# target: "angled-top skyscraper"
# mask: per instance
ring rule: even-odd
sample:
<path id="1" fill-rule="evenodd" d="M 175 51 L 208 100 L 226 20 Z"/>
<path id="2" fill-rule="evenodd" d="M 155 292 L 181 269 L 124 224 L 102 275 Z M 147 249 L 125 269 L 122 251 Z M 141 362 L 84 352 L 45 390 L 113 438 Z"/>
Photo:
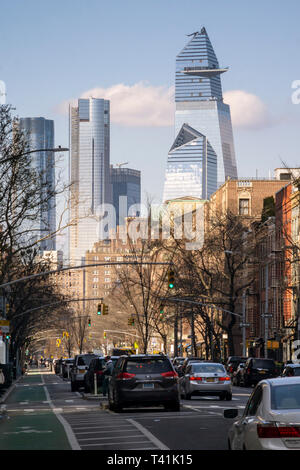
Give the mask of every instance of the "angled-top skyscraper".
<path id="1" fill-rule="evenodd" d="M 221 79 L 221 74 L 227 71 L 227 68 L 220 68 L 218 61 L 204 26 L 200 32 L 193 33 L 189 42 L 177 56 L 176 62 L 175 99 L 176 104 L 175 123 L 175 141 L 169 153 L 167 166 L 163 200 L 184 196 L 195 196 L 200 198 L 207 199 L 227 177 L 237 177 L 237 172 L 230 112 L 230 107 L 223 102 Z M 187 149 L 186 142 L 182 148 L 178 137 L 188 128 L 194 132 L 200 133 L 206 144 L 199 147 L 191 138 Z M 190 189 L 190 194 L 185 192 L 189 179 L 192 183 Z M 198 187 L 194 187 L 197 179 Z"/>

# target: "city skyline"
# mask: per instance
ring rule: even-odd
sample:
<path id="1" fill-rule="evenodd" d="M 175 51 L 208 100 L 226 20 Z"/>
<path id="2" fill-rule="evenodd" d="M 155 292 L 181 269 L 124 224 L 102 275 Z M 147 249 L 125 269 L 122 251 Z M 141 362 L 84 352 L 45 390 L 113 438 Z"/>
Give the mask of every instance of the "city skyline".
<path id="1" fill-rule="evenodd" d="M 250 9 L 233 0 L 230 8 L 217 1 L 218 8 L 196 1 L 190 1 L 194 19 L 180 15 L 177 1 L 160 4 L 160 16 L 155 15 L 156 5 L 141 5 L 136 2 L 127 7 L 120 2 L 117 14 L 110 6 L 91 1 L 88 8 L 83 8 L 79 2 L 65 2 L 61 5 L 54 1 L 51 9 L 31 0 L 24 6 L 20 4 L 17 10 L 7 4 L 1 8 L 6 19 L 2 29 L 3 38 L 7 39 L 0 71 L 0 77 L 6 84 L 7 101 L 16 106 L 18 115 L 44 116 L 55 120 L 57 144 L 68 146 L 68 127 L 66 109 L 60 114 L 63 103 L 69 102 L 73 97 L 100 92 L 103 98 L 111 97 L 112 116 L 111 137 L 111 162 L 128 161 L 130 166 L 141 170 L 143 176 L 143 196 L 147 193 L 161 198 L 167 153 L 174 138 L 172 116 L 174 63 L 173 59 L 187 35 L 206 25 L 217 53 L 225 67 L 230 65 L 230 74 L 223 74 L 224 102 L 231 106 L 237 162 L 240 176 L 266 175 L 284 162 L 293 167 L 297 166 L 298 145 L 299 107 L 292 104 L 292 82 L 299 78 L 297 64 L 284 55 L 284 50 L 289 50 L 291 55 L 296 54 L 300 31 L 292 26 L 300 6 L 293 0 L 285 10 L 279 3 L 273 2 L 271 12 L 268 6 L 257 3 Z M 74 59 L 74 36 L 77 24 L 82 26 L 84 32 L 81 43 L 76 47 L 83 65 L 79 70 Z M 87 18 L 94 26 L 100 7 L 108 20 L 100 31 L 87 27 Z M 54 19 L 64 33 L 63 46 L 52 27 L 55 9 L 59 9 L 60 15 Z M 37 61 L 42 46 L 50 61 L 47 65 Z M 156 34 L 151 36 L 151 25 L 144 22 L 143 17 L 156 21 Z M 37 42 L 30 26 L 33 19 L 41 40 Z M 13 22 L 18 27 L 13 38 L 7 26 Z M 19 58 L 20 34 L 24 39 L 24 54 Z M 279 57 L 281 66 L 274 71 L 271 66 Z M 98 46 L 98 60 L 90 61 Z M 16 80 L 22 70 L 22 81 Z M 114 23 L 114 35 L 109 34 Z M 24 23 L 27 33 L 24 38 Z M 157 102 L 161 106 L 158 113 Z M 139 152 L 143 147 L 143 157 Z"/>

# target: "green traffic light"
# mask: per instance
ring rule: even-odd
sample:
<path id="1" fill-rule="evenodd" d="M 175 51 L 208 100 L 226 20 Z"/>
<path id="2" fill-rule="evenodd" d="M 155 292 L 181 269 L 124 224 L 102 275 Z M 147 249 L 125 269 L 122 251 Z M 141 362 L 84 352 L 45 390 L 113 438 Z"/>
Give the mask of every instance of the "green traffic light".
<path id="1" fill-rule="evenodd" d="M 169 283 L 169 288 L 172 289 L 174 288 L 174 284 L 173 283 Z"/>

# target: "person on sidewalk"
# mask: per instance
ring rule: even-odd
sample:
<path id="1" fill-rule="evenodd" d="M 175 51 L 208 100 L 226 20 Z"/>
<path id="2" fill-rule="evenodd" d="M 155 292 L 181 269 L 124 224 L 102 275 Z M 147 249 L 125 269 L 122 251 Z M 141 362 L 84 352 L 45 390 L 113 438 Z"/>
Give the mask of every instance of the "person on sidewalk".
<path id="1" fill-rule="evenodd" d="M 110 356 L 106 356 L 105 359 L 105 367 L 103 373 L 104 377 L 103 386 L 103 396 L 107 396 L 106 395 L 108 392 L 109 377 L 112 375 L 113 367 L 113 363 Z"/>

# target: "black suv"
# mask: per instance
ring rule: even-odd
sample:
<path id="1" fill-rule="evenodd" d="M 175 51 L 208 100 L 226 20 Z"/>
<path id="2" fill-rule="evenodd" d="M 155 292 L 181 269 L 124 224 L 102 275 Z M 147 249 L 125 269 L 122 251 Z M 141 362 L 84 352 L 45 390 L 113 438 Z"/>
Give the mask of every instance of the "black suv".
<path id="1" fill-rule="evenodd" d="M 123 407 L 135 405 L 147 406 L 156 405 L 163 405 L 168 409 L 175 411 L 180 411 L 180 401 L 178 375 L 175 371 L 169 358 L 163 355 L 135 355 L 131 356 L 121 356 L 116 364 L 109 382 L 109 389 L 108 393 L 109 409 L 115 411 L 121 411 Z"/>
<path id="2" fill-rule="evenodd" d="M 90 393 L 88 392 L 93 393 L 94 392 L 95 384 L 95 379 L 94 375 L 96 375 L 96 377 L 97 389 L 102 386 L 104 377 L 103 372 L 103 371 L 105 367 L 105 358 L 103 357 L 98 357 L 91 360 L 89 367 L 84 377 L 84 384 L 85 392 Z"/>
<path id="3" fill-rule="evenodd" d="M 249 358 L 246 362 L 244 368 L 240 372 L 240 384 L 246 387 L 250 386 L 255 385 L 260 381 L 264 379 L 273 378 L 278 376 L 278 374 L 275 363 L 273 359 L 261 358 Z"/>

